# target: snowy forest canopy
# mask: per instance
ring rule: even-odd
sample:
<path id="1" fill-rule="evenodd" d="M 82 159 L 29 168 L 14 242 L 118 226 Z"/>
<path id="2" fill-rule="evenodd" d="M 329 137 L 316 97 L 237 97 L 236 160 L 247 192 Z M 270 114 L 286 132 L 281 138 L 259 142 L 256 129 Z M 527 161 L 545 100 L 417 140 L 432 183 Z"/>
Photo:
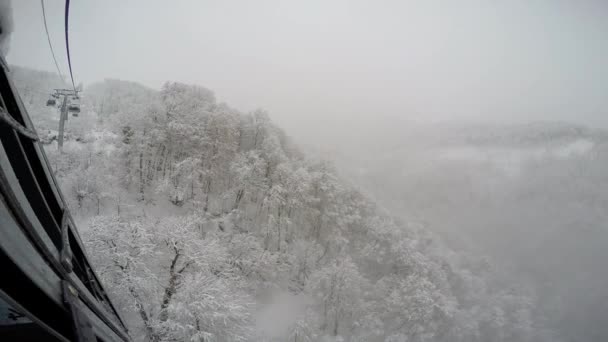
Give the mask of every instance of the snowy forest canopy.
<path id="1" fill-rule="evenodd" d="M 557 330 L 534 287 L 507 275 L 489 259 L 445 244 L 428 224 L 447 222 L 423 221 L 389 213 L 338 174 L 331 163 L 306 156 L 262 109 L 244 114 L 215 99 L 214 93 L 204 87 L 168 82 L 158 91 L 130 82 L 109 79 L 86 87 L 82 97 L 82 114 L 68 120 L 65 146 L 62 154 L 56 148 L 57 111 L 44 106 L 49 89 L 61 84 L 56 75 L 16 67 L 12 69 L 23 100 L 44 142 L 56 176 L 80 226 L 81 234 L 97 270 L 128 323 L 132 337 L 138 341 L 492 341 L 571 341 Z M 412 186 L 408 189 L 427 196 L 403 203 L 431 208 L 422 201 L 433 201 L 432 192 Z M 450 179 L 433 185 L 438 189 L 454 180 Z"/>

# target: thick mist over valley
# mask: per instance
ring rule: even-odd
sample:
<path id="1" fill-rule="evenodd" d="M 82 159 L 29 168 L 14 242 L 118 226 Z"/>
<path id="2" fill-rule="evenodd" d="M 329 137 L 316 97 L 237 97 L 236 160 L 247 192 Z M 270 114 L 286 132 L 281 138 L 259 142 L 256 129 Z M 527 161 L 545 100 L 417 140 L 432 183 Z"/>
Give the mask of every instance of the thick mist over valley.
<path id="1" fill-rule="evenodd" d="M 451 246 L 459 250 L 472 250 L 491 259 L 493 264 L 500 266 L 514 282 L 522 281 L 535 288 L 539 296 L 538 306 L 544 310 L 556 330 L 572 340 L 600 341 L 606 337 L 606 331 L 599 322 L 608 314 L 608 273 L 603 268 L 608 242 L 607 218 L 608 186 L 607 131 L 565 122 L 537 122 L 510 124 L 457 122 L 431 124 L 397 121 L 390 123 L 380 121 L 366 127 L 350 126 L 351 130 L 342 136 L 337 133 L 310 141 L 309 150 L 334 160 L 341 174 L 374 198 L 396 216 L 419 220 L 428 229 L 437 233 Z"/>
<path id="2" fill-rule="evenodd" d="M 186 1 L 170 5 L 162 1 L 74 3 L 70 19 L 75 85 L 59 75 L 68 66 L 61 53 L 55 66 L 47 51 L 49 43 L 64 51 L 62 6 L 47 5 L 48 27 L 29 19 L 40 15 L 37 2 L 13 2 L 15 22 L 7 57 L 11 75 L 32 121 L 96 270 L 126 321 L 133 341 L 456 342 L 608 342 L 608 99 L 607 5 L 599 1 L 466 1 L 457 4 L 434 1 L 312 1 L 293 3 L 271 0 L 258 2 Z M 56 88 L 73 88 L 79 112 L 66 117 L 63 147 L 59 147 L 59 104 L 49 96 Z"/>

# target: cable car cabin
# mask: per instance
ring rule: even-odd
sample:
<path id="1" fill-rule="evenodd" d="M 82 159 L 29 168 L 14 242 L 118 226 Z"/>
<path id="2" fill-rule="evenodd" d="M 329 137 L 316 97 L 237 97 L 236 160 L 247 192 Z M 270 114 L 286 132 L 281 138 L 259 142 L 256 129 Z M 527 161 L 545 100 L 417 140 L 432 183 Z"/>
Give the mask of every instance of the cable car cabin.
<path id="1" fill-rule="evenodd" d="M 77 117 L 81 110 L 80 107 L 79 97 L 78 96 L 74 96 L 76 97 L 73 97 L 68 105 L 68 112 L 72 113 L 72 117 L 73 116 Z"/>
<path id="2" fill-rule="evenodd" d="M 50 166 L 39 138 L 12 81 L 4 58 L 0 55 L 0 270 L 0 341 L 44 341 L 127 342 L 131 341 L 126 328 L 88 259 L 84 246 Z"/>
<path id="3" fill-rule="evenodd" d="M 56 100 L 53 98 L 49 98 L 46 103 L 47 106 L 55 106 L 56 104 Z"/>
<path id="4" fill-rule="evenodd" d="M 68 112 L 72 113 L 73 118 L 74 117 L 78 117 L 80 112 L 80 106 L 72 104 L 68 105 Z"/>

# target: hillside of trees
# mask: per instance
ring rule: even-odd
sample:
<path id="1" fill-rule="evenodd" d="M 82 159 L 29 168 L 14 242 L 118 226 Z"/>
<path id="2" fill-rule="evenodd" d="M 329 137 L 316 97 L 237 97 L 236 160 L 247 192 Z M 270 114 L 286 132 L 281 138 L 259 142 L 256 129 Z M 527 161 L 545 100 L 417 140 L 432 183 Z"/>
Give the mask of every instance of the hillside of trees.
<path id="1" fill-rule="evenodd" d="M 58 152 L 53 135 L 58 110 L 44 106 L 49 88 L 61 84 L 54 75 L 13 67 L 13 75 L 39 133 L 48 131 L 46 150 L 63 191 L 79 224 L 81 233 L 96 269 L 128 323 L 131 335 L 138 341 L 451 341 L 559 341 L 545 326 L 542 314 L 535 309 L 536 293 L 503 275 L 485 258 L 448 248 L 428 227 L 414 220 L 395 218 L 339 176 L 330 162 L 311 159 L 299 150 L 286 133 L 273 124 L 265 110 L 243 113 L 217 101 L 213 92 L 200 86 L 166 82 L 159 91 L 130 82 L 110 80 L 84 87 L 82 116 L 68 119 L 67 139 L 62 153 Z"/>

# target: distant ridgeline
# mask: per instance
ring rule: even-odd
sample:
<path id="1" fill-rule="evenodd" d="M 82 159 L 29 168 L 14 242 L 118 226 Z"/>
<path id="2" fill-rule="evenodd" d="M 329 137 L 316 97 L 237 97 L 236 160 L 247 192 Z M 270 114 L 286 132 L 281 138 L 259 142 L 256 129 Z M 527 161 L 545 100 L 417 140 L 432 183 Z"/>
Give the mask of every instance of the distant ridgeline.
<path id="1" fill-rule="evenodd" d="M 605 131 L 591 129 L 585 126 L 568 123 L 556 122 L 536 122 L 525 124 L 513 124 L 509 125 L 499 124 L 441 124 L 437 125 L 437 129 L 443 133 L 442 138 L 442 142 L 446 145 L 451 145 L 455 144 L 460 145 L 464 143 L 479 146 L 524 147 L 529 147 L 541 145 L 545 146 L 553 144 L 561 144 L 583 139 L 594 140 L 600 139 L 606 141 L 608 137 Z"/>
<path id="2" fill-rule="evenodd" d="M 60 155 L 52 144 L 47 145 L 52 164 L 75 214 L 86 227 L 82 233 L 100 275 L 125 314 L 133 335 L 147 340 L 232 341 L 558 341 L 540 326 L 542 319 L 534 310 L 534 294 L 514 285 L 502 286 L 493 267 L 483 260 L 450 250 L 419 224 L 396 221 L 340 178 L 329 163 L 308 160 L 281 130 L 272 124 L 264 110 L 243 114 L 222 103 L 217 103 L 213 93 L 205 88 L 177 83 L 166 83 L 159 92 L 131 82 L 109 80 L 84 88 L 82 116 L 69 122 L 68 131 L 78 129 L 81 139 L 68 141 Z M 35 122 L 40 117 L 42 129 L 52 129 L 52 114 L 43 104 L 54 78 L 49 74 L 17 68 L 17 81 Z M 297 309 L 274 312 L 278 326 L 272 330 L 260 323 L 258 312 L 272 306 L 273 293 L 305 298 Z"/>

